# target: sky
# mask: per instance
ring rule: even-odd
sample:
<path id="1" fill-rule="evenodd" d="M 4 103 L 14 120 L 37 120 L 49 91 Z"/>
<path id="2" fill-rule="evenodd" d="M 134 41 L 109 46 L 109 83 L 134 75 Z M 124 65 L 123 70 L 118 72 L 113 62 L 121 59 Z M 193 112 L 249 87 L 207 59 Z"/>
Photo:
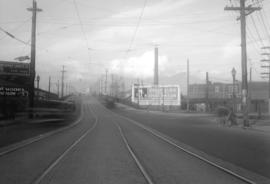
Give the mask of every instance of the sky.
<path id="1" fill-rule="evenodd" d="M 241 81 L 241 53 L 240 22 L 236 20 L 240 12 L 224 11 L 224 6 L 239 6 L 239 0 L 210 0 L 206 1 L 196 0 L 100 0 L 37 0 L 38 7 L 43 10 L 37 14 L 37 37 L 36 72 L 41 78 L 41 87 L 46 88 L 49 75 L 54 83 L 60 79 L 62 66 L 65 65 L 66 73 L 66 80 L 75 87 L 81 90 L 98 80 L 108 69 L 108 73 L 141 80 L 153 76 L 154 58 L 154 47 L 159 47 L 159 72 L 161 76 L 169 76 L 186 71 L 186 60 L 190 60 L 190 74 L 196 78 L 205 78 L 205 73 L 209 72 L 209 79 L 218 82 L 228 82 L 232 80 L 231 71 L 234 66 L 237 72 L 236 78 Z M 251 4 L 262 7 L 262 10 L 247 16 L 247 34 L 248 68 L 252 67 L 252 80 L 263 80 L 260 73 L 266 71 L 261 68 L 262 51 L 261 46 L 270 46 L 270 0 L 247 0 L 247 5 Z M 0 27 L 25 42 L 30 43 L 31 31 L 31 12 L 25 10 L 32 6 L 32 0 L 0 0 Z M 1 30 L 0 35 L 0 60 L 12 61 L 19 56 L 30 55 L 30 47 L 8 36 Z"/>

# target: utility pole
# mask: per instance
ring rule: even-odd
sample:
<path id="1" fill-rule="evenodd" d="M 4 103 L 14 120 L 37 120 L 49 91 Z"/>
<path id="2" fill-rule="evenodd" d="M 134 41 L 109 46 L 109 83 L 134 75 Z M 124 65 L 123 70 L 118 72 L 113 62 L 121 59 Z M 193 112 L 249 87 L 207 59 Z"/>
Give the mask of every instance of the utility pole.
<path id="1" fill-rule="evenodd" d="M 261 74 L 269 76 L 268 77 L 268 89 L 269 87 L 268 92 L 268 112 L 270 115 L 270 53 L 264 52 L 260 55 L 267 56 L 268 56 L 268 59 L 261 59 L 261 62 L 266 62 L 269 64 L 267 65 L 260 66 L 263 68 L 267 68 L 268 70 L 268 72 L 261 73 Z M 270 46 L 268 47 L 262 47 L 262 49 L 269 49 L 270 52 Z"/>
<path id="2" fill-rule="evenodd" d="M 60 86 L 59 81 L 58 79 L 57 84 L 57 94 L 59 99 L 59 95 L 61 95 L 59 93 L 60 89 L 59 91 Z"/>
<path id="3" fill-rule="evenodd" d="M 237 112 L 236 102 L 235 87 L 235 81 L 236 71 L 234 67 L 231 72 L 233 79 L 233 89 L 232 93 L 234 94 L 232 94 L 233 100 L 233 111 L 234 113 Z"/>
<path id="4" fill-rule="evenodd" d="M 51 91 L 51 76 L 49 76 L 49 81 L 48 90 L 50 94 Z"/>
<path id="5" fill-rule="evenodd" d="M 249 81 L 251 85 L 252 79 L 252 67 L 250 67 L 250 78 Z"/>
<path id="6" fill-rule="evenodd" d="M 208 72 L 206 72 L 206 111 L 210 110 L 209 109 L 209 79 Z"/>
<path id="7" fill-rule="evenodd" d="M 61 98 L 63 98 L 64 94 L 64 73 L 66 72 L 65 67 L 63 64 L 62 68 L 62 72 L 61 70 L 62 75 L 61 80 L 62 80 L 61 85 Z"/>
<path id="8" fill-rule="evenodd" d="M 248 101 L 247 103 L 248 97 L 248 91 L 247 72 L 247 59 L 246 40 L 246 16 L 256 11 L 261 9 L 261 7 L 252 7 L 252 5 L 250 5 L 246 7 L 246 0 L 240 0 L 240 7 L 235 7 L 231 6 L 231 7 L 226 6 L 224 9 L 224 10 L 231 11 L 240 11 L 240 16 L 238 19 L 240 20 L 241 24 L 241 44 L 242 52 L 241 50 L 242 56 L 241 66 L 242 70 L 242 99 L 243 117 L 243 125 L 244 127 L 248 127 L 249 126 L 248 107 Z"/>
<path id="9" fill-rule="evenodd" d="M 114 96 L 114 76 L 115 75 L 111 74 L 111 96 Z"/>
<path id="10" fill-rule="evenodd" d="M 66 93 L 64 94 L 69 95 L 68 92 L 68 83 L 66 83 L 65 88 Z"/>
<path id="11" fill-rule="evenodd" d="M 189 58 L 187 61 L 187 109 L 188 113 L 190 109 L 189 105 L 190 106 L 189 91 Z"/>
<path id="12" fill-rule="evenodd" d="M 34 98 L 35 94 L 34 91 L 35 73 L 35 65 L 36 47 L 36 16 L 37 12 L 43 11 L 41 9 L 37 8 L 37 4 L 35 0 L 33 0 L 33 7 L 31 8 L 27 8 L 27 10 L 32 12 L 32 23 L 31 40 L 31 51 L 30 68 L 30 78 L 29 95 L 29 104 L 30 112 L 29 117 L 32 118 L 33 118 L 33 114 L 31 110 L 33 109 L 34 105 Z"/>
<path id="13" fill-rule="evenodd" d="M 108 74 L 108 70 L 106 69 L 105 83 L 105 95 L 107 95 L 107 80 Z"/>
<path id="14" fill-rule="evenodd" d="M 49 94 L 48 92 L 47 99 L 49 100 L 50 99 L 51 85 L 51 76 L 49 76 L 49 80 L 48 89 Z"/>

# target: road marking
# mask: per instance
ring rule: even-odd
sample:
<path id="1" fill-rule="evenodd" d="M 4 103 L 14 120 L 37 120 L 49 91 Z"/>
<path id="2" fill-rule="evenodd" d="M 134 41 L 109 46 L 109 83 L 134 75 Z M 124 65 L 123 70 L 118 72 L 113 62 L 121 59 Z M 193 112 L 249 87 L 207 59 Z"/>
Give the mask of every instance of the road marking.
<path id="1" fill-rule="evenodd" d="M 34 184 L 38 184 L 46 177 L 48 173 L 50 173 L 53 168 L 60 163 L 63 158 L 76 146 L 79 142 L 85 138 L 87 134 L 91 132 L 96 126 L 98 122 L 98 118 L 95 116 L 94 115 L 93 111 L 89 108 L 91 112 L 95 119 L 95 122 L 93 126 L 91 127 L 81 136 L 71 145 L 49 166 L 33 183 Z"/>
<path id="2" fill-rule="evenodd" d="M 129 152 L 135 161 L 136 164 L 143 175 L 148 183 L 150 184 L 154 184 L 154 183 L 149 175 L 144 168 L 130 146 L 122 130 L 122 129 L 118 123 L 114 122 L 114 123 L 118 128 L 121 136 Z"/>
<path id="3" fill-rule="evenodd" d="M 257 183 L 253 181 L 232 171 L 213 162 L 201 156 L 186 149 L 178 145 L 172 141 L 170 140 L 174 140 L 176 142 L 173 138 L 168 139 L 160 132 L 158 131 L 141 124 L 141 123 L 138 122 L 127 117 L 117 114 L 114 112 L 107 109 L 106 110 L 123 119 L 125 119 L 136 125 L 145 130 L 149 132 L 153 135 L 161 139 L 169 144 L 174 146 L 179 149 L 209 164 L 225 172 L 226 173 L 231 175 L 247 183 L 251 184 L 255 184 Z"/>
<path id="4" fill-rule="evenodd" d="M 13 144 L 2 148 L 0 150 L 0 157 L 9 153 L 13 152 L 17 150 L 25 147 L 31 144 L 44 139 L 53 135 L 61 132 L 65 130 L 73 127 L 77 125 L 81 121 L 84 114 L 83 109 L 82 107 L 81 109 L 80 116 L 75 122 L 70 125 L 53 131 L 43 134 L 36 136 L 32 138 L 27 139 Z"/>

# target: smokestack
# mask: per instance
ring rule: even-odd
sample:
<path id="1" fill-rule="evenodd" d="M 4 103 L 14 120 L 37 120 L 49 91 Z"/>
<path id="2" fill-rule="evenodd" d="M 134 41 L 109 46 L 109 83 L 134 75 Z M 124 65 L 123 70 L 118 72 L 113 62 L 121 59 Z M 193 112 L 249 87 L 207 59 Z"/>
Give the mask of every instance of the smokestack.
<path id="1" fill-rule="evenodd" d="M 158 68 L 158 49 L 159 48 L 155 47 L 155 60 L 154 75 L 154 85 L 158 85 L 159 83 Z"/>

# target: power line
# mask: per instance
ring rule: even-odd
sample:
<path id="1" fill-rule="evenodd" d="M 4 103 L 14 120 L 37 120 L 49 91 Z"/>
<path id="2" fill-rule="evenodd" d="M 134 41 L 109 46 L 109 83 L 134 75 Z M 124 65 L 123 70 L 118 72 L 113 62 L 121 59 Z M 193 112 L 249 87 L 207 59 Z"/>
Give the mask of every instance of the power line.
<path id="1" fill-rule="evenodd" d="M 13 39 L 17 40 L 17 41 L 26 45 L 32 45 L 18 38 L 4 29 L 1 27 L 0 26 L 0 30 Z"/>
<path id="2" fill-rule="evenodd" d="M 144 11 L 147 3 L 147 0 L 145 0 L 143 6 L 142 10 L 139 17 L 135 30 L 129 45 L 128 49 L 126 53 L 128 54 L 128 53 L 131 49 L 136 37 L 138 30 L 139 27 L 143 16 L 144 15 Z"/>
<path id="3" fill-rule="evenodd" d="M 29 18 L 24 21 L 23 22 L 23 23 L 13 29 L 12 31 L 15 31 L 19 29 L 23 26 L 26 24 L 24 23 L 26 23 L 30 20 L 32 19 L 30 18 Z M 4 39 L 7 35 L 6 33 L 4 36 L 0 38 L 0 40 Z"/>
<path id="4" fill-rule="evenodd" d="M 263 24 L 263 26 L 265 30 L 268 37 L 270 43 L 270 34 L 268 30 L 267 25 L 269 26 L 270 29 L 269 23 L 268 25 L 268 21 L 265 22 L 263 15 L 263 13 L 267 20 L 267 18 L 266 14 L 264 10 L 265 9 L 262 9 L 262 13 L 260 10 L 259 14 Z M 257 0 L 258 4 L 261 4 L 259 5 L 263 6 L 262 1 Z"/>
<path id="5" fill-rule="evenodd" d="M 81 28 L 82 34 L 83 32 L 84 39 L 86 43 L 87 48 L 87 52 L 89 59 L 89 61 L 91 61 L 91 57 L 89 53 L 90 48 L 89 45 L 88 39 L 86 33 L 84 29 L 83 23 L 80 16 L 78 8 L 76 1 L 77 0 L 73 0 L 73 3 L 78 17 Z"/>
<path id="6" fill-rule="evenodd" d="M 257 27 L 254 19 L 252 15 L 250 16 L 253 24 L 258 37 L 262 45 L 263 47 L 264 45 L 264 44 L 259 31 Z"/>

